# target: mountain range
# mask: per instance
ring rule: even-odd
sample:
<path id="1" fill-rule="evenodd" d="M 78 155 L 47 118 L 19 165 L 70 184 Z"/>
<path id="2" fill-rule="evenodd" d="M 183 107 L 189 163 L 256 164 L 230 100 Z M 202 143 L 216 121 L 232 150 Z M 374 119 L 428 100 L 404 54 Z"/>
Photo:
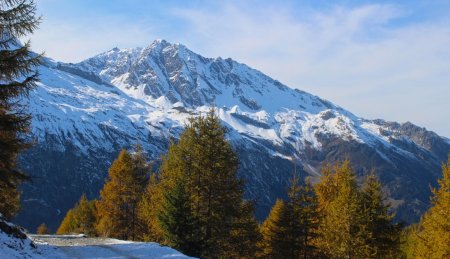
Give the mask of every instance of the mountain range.
<path id="1" fill-rule="evenodd" d="M 206 58 L 193 52 L 181 44 L 172 44 L 162 40 L 157 40 L 145 48 L 120 49 L 116 48 L 75 64 L 46 59 L 39 69 L 40 81 L 26 101 L 32 119 L 31 138 L 35 144 L 19 157 L 20 167 L 32 177 L 32 181 L 23 185 L 22 210 L 15 221 L 33 231 L 43 221 L 54 231 L 66 213 L 84 193 L 90 198 L 97 198 L 110 165 L 122 148 L 130 149 L 137 144 L 142 145 L 154 167 L 155 171 L 172 138 L 176 139 L 191 116 L 198 116 L 214 107 L 223 124 L 228 130 L 228 138 L 236 151 L 240 162 L 239 174 L 246 182 L 246 197 L 255 200 L 257 219 L 264 219 L 276 199 L 286 197 L 286 187 L 294 171 L 315 181 L 320 177 L 320 169 L 323 165 L 349 158 L 360 180 L 372 171 L 376 173 L 383 184 L 385 192 L 396 213 L 397 220 L 407 223 L 415 222 L 429 206 L 430 186 L 434 186 L 441 171 L 441 162 L 446 161 L 450 148 L 450 140 L 409 122 L 403 123 L 364 119 L 341 107 L 321 98 L 297 89 L 289 87 L 257 70 L 228 58 Z"/>

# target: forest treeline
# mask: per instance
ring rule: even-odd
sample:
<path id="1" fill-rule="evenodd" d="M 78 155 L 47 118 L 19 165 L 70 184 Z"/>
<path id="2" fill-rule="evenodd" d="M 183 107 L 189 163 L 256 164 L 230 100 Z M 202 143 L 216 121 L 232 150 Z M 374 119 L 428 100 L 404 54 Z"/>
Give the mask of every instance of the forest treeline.
<path id="1" fill-rule="evenodd" d="M 449 161 L 443 167 L 443 177 L 439 181 L 439 188 L 433 191 L 432 206 L 419 223 L 404 229 L 393 221 L 392 210 L 383 193 L 382 187 L 375 174 L 369 174 L 360 185 L 348 159 L 321 169 L 322 176 L 315 185 L 293 173 L 286 200 L 277 200 L 265 221 L 259 224 L 254 216 L 254 202 L 244 199 L 244 183 L 237 175 L 238 159 L 229 142 L 225 140 L 226 131 L 213 109 L 205 115 L 190 119 L 178 142 L 172 142 L 158 172 L 151 173 L 151 167 L 141 147 L 137 146 L 133 152 L 122 150 L 109 169 L 109 175 L 98 200 L 89 201 L 84 194 L 74 208 L 68 211 L 57 232 L 59 234 L 76 233 L 117 238 L 127 240 L 152 241 L 170 246 L 188 255 L 204 258 L 444 258 L 450 254 L 450 178 Z"/>
<path id="2" fill-rule="evenodd" d="M 237 176 L 238 160 L 230 144 L 225 139 L 226 131 L 212 110 L 205 116 L 192 118 L 177 143 L 172 142 L 167 153 L 164 157 L 159 172 L 153 174 L 142 149 L 138 146 L 132 153 L 122 150 L 109 169 L 109 175 L 98 199 L 89 201 L 84 194 L 72 210 L 68 211 L 56 233 L 83 233 L 93 236 L 113 237 L 128 240 L 155 241 L 175 248 L 188 255 L 206 258 L 450 258 L 450 158 L 443 168 L 437 189 L 433 189 L 432 206 L 424 215 L 419 223 L 404 229 L 393 222 L 393 216 L 376 177 L 371 174 L 359 185 L 349 161 L 323 167 L 320 181 L 314 185 L 294 174 L 288 187 L 288 200 L 277 200 L 266 220 L 259 225 L 254 216 L 254 202 L 244 199 L 244 182 Z M 18 40 L 28 36 L 38 27 L 40 18 L 36 16 L 36 4 L 31 0 L 0 0 L 0 212 L 6 219 L 12 219 L 20 209 L 20 184 L 30 178 L 17 168 L 17 156 L 33 143 L 26 139 L 30 129 L 31 117 L 21 100 L 35 87 L 38 80 L 37 66 L 42 62 L 41 56 L 31 52 L 29 41 L 23 44 Z M 50 232 L 43 223 L 36 231 L 42 235 Z"/>

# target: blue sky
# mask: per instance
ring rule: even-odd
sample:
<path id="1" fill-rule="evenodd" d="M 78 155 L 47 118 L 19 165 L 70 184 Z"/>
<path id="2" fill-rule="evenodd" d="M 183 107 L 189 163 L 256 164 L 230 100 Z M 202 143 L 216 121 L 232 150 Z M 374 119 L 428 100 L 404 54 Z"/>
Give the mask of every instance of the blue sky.
<path id="1" fill-rule="evenodd" d="M 174 43 L 182 43 L 192 50 L 207 57 L 229 57 L 260 70 L 266 74 L 292 87 L 301 89 L 329 100 L 363 117 L 371 119 L 380 118 L 402 122 L 409 121 L 434 131 L 443 136 L 450 137 L 450 17 L 450 1 L 437 0 L 431 1 L 322 1 L 318 0 L 302 1 L 214 1 L 78 0 L 37 0 L 38 11 L 44 17 L 40 28 L 31 38 L 35 51 L 45 51 L 47 56 L 61 61 L 77 62 L 114 47 L 125 48 L 149 45 L 154 39 L 161 38 Z"/>

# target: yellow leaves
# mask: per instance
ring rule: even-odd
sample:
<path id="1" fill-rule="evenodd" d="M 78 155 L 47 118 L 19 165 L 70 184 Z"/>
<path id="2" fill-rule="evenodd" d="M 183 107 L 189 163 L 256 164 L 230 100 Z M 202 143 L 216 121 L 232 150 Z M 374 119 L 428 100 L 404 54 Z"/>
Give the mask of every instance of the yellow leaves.
<path id="1" fill-rule="evenodd" d="M 50 234 L 50 231 L 49 230 L 45 224 L 46 223 L 42 223 L 37 229 L 37 232 L 36 233 L 40 235 L 45 235 Z"/>
<path id="2" fill-rule="evenodd" d="M 442 166 L 442 178 L 438 182 L 439 188 L 433 190 L 432 202 L 433 206 L 424 215 L 419 225 L 418 230 L 413 233 L 415 236 L 408 238 L 415 241 L 413 248 L 413 254 L 415 258 L 445 258 L 450 256 L 450 177 L 450 156 L 448 162 Z"/>
<path id="3" fill-rule="evenodd" d="M 175 242 L 163 239 L 169 237 L 189 235 L 188 231 L 195 232 L 195 239 L 188 242 L 198 248 L 195 252 L 186 250 L 190 254 L 207 258 L 233 255 L 233 257 L 239 258 L 252 252 L 251 243 L 244 241 L 246 236 L 258 236 L 251 209 L 242 210 L 243 202 L 243 183 L 237 176 L 237 158 L 231 146 L 225 139 L 225 130 L 213 109 L 204 116 L 191 118 L 189 122 L 177 143 L 172 142 L 160 168 L 160 176 L 147 189 L 145 199 L 140 204 L 140 216 L 147 217 L 145 221 L 147 226 L 148 238 L 161 240 L 168 243 Z M 192 214 L 196 221 L 194 226 L 189 225 L 185 232 L 167 233 L 170 228 L 163 228 L 158 220 L 158 215 L 182 215 Z M 188 196 L 188 201 L 191 213 L 168 206 L 162 206 L 167 200 L 163 193 L 171 193 L 181 181 Z M 184 247 L 183 240 L 175 246 Z M 243 240 L 237 243 L 236 240 Z M 256 234 L 252 235 L 253 230 Z"/>
<path id="4" fill-rule="evenodd" d="M 56 233 L 59 234 L 82 233 L 89 235 L 95 235 L 96 233 L 95 227 L 96 221 L 96 210 L 95 201 L 88 201 L 85 195 L 83 194 L 80 199 L 80 200 L 75 206 L 75 207 L 67 212 L 65 217 L 59 227 Z"/>
<path id="5" fill-rule="evenodd" d="M 261 226 L 260 230 L 262 237 L 260 245 L 259 245 L 262 251 L 261 257 L 265 257 L 282 258 L 283 254 L 287 252 L 284 247 L 287 242 L 285 241 L 288 224 L 287 220 L 286 205 L 284 201 L 278 199 L 269 214 L 267 218 Z"/>
<path id="6" fill-rule="evenodd" d="M 154 174 L 150 176 L 149 181 L 142 198 L 138 206 L 138 216 L 143 223 L 144 226 L 142 239 L 145 241 L 151 241 L 166 244 L 163 238 L 164 234 L 162 229 L 158 221 L 157 216 L 160 212 L 162 208 L 163 193 L 166 189 L 165 187 L 161 187 L 156 175 Z"/>
<path id="7" fill-rule="evenodd" d="M 317 206 L 317 202 L 312 187 L 308 181 L 302 186 L 297 175 L 291 179 L 288 194 L 288 201 L 277 200 L 268 217 L 261 226 L 261 231 L 262 239 L 260 243 L 261 252 L 260 256 L 266 258 L 301 258 L 299 257 L 307 258 L 315 256 L 317 251 L 313 241 L 317 234 L 318 221 Z"/>
<path id="8" fill-rule="evenodd" d="M 70 210 L 66 213 L 66 215 L 59 227 L 56 233 L 57 234 L 59 235 L 64 234 L 68 234 L 72 232 L 74 228 L 74 219 L 73 212 L 74 211 Z"/>
<path id="9" fill-rule="evenodd" d="M 139 238 L 140 234 L 140 222 L 138 216 L 138 205 L 144 191 L 145 181 L 147 166 L 141 155 L 139 146 L 137 146 L 135 155 L 130 155 L 126 150 L 122 150 L 117 158 L 110 167 L 108 178 L 100 194 L 100 199 L 98 203 L 98 209 L 99 223 L 97 226 L 99 233 L 110 236 L 127 240 L 135 240 Z"/>
<path id="10" fill-rule="evenodd" d="M 397 254 L 399 236 L 398 227 L 392 223 L 392 217 L 388 212 L 388 208 L 383 202 L 383 196 L 381 190 L 381 186 L 375 176 L 369 176 L 366 180 L 362 188 L 357 183 L 355 174 L 352 169 L 349 160 L 342 162 L 332 166 L 326 166 L 320 182 L 314 187 L 318 198 L 320 217 L 318 245 L 324 253 L 331 257 L 355 257 L 359 258 L 372 257 L 388 257 Z"/>

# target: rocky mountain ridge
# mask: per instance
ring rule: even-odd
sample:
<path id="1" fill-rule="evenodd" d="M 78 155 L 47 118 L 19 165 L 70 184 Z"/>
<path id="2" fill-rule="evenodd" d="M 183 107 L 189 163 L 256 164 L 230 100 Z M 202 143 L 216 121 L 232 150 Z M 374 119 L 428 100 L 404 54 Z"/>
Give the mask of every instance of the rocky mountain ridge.
<path id="1" fill-rule="evenodd" d="M 121 148 L 129 148 L 138 143 L 142 144 L 151 159 L 157 161 L 167 148 L 170 137 L 177 138 L 190 116 L 197 116 L 215 106 L 220 119 L 229 130 L 228 137 L 239 154 L 241 175 L 247 182 L 246 196 L 257 201 L 257 216 L 263 219 L 276 198 L 285 196 L 285 186 L 295 166 L 303 176 L 319 177 L 322 164 L 349 157 L 360 177 L 374 169 L 385 186 L 386 191 L 397 210 L 397 219 L 412 223 L 427 208 L 430 193 L 429 185 L 434 185 L 440 172 L 440 163 L 446 160 L 450 147 L 448 139 L 408 122 L 400 123 L 363 119 L 328 101 L 302 91 L 288 87 L 256 70 L 230 59 L 202 57 L 180 44 L 171 44 L 163 40 L 157 40 L 146 48 L 122 49 L 116 48 L 76 64 L 61 63 L 48 59 L 40 69 L 42 83 L 29 95 L 29 109 L 33 116 L 32 132 L 37 144 L 21 157 L 21 166 L 35 178 L 33 183 L 24 186 L 24 209 L 16 221 L 32 228 L 43 222 L 59 221 L 84 191 L 90 198 L 97 197 L 110 164 Z M 31 211 L 45 209 L 51 216 L 41 215 L 30 220 Z"/>

